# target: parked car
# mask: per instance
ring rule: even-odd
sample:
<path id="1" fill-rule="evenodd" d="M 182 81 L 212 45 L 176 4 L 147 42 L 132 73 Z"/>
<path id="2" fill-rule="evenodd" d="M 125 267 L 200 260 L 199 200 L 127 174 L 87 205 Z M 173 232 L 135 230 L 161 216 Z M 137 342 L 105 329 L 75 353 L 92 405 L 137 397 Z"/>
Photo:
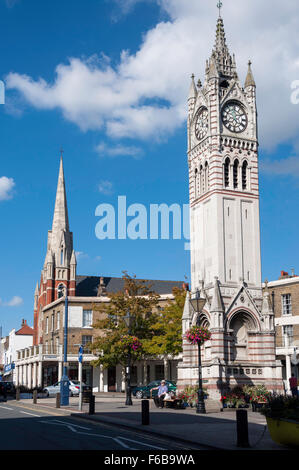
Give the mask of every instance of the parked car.
<path id="1" fill-rule="evenodd" d="M 50 386 L 45 387 L 43 391 L 44 391 L 46 397 L 56 396 L 57 393 L 60 393 L 60 382 L 58 382 Z M 69 384 L 70 396 L 78 396 L 80 392 L 80 382 L 77 380 L 70 380 Z M 86 385 L 85 383 L 82 383 L 82 391 L 84 392 L 88 390 L 91 390 L 91 387 Z"/>
<path id="2" fill-rule="evenodd" d="M 160 380 L 155 380 L 157 381 L 150 382 L 148 385 L 144 386 L 136 387 L 132 387 L 132 392 L 133 396 L 136 396 L 136 398 L 150 398 L 150 393 L 152 389 L 160 386 L 161 382 Z M 175 382 L 171 382 L 166 380 L 166 382 L 169 391 L 173 391 L 175 392 L 177 387 L 176 386 Z M 152 393 L 152 397 L 156 397 L 158 390 L 153 390 Z"/>

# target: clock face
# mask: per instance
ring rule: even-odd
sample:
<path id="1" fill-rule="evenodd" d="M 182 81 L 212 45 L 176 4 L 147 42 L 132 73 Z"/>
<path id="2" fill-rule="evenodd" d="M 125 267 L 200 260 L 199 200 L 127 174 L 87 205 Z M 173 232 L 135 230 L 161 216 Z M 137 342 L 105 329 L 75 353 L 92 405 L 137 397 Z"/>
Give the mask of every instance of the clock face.
<path id="1" fill-rule="evenodd" d="M 198 113 L 196 118 L 195 127 L 195 134 L 198 140 L 202 140 L 206 135 L 207 134 L 209 125 L 208 124 L 208 110 L 205 108 L 201 108 Z"/>
<path id="2" fill-rule="evenodd" d="M 230 131 L 234 133 L 240 133 L 244 131 L 247 127 L 248 122 L 246 113 L 243 107 L 240 103 L 236 102 L 228 102 L 224 107 L 222 111 L 222 120 L 225 127 Z"/>

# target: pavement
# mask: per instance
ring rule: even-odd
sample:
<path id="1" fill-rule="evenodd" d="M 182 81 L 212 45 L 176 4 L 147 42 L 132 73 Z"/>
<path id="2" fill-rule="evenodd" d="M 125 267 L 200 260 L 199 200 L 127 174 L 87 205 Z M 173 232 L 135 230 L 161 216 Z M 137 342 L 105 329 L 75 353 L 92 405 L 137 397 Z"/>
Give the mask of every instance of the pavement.
<path id="1" fill-rule="evenodd" d="M 198 446 L 211 450 L 279 450 L 290 450 L 273 442 L 268 431 L 265 417 L 257 412 L 253 413 L 250 409 L 247 410 L 248 418 L 249 449 L 237 447 L 236 410 L 226 409 L 221 413 L 219 404 L 207 401 L 207 413 L 203 415 L 197 414 L 195 408 L 187 408 L 183 410 L 177 410 L 168 408 L 160 409 L 156 408 L 152 400 L 150 400 L 150 425 L 141 425 L 141 400 L 133 398 L 133 406 L 125 406 L 125 395 L 121 393 L 95 393 L 95 414 L 89 415 L 89 404 L 83 404 L 82 411 L 79 411 L 79 401 L 77 397 L 70 398 L 69 406 L 56 409 L 56 398 L 39 398 L 37 404 L 33 404 L 33 400 L 21 398 L 19 403 L 32 409 L 52 408 L 53 412 L 95 422 L 108 424 L 164 438 L 173 439 L 194 449 Z"/>

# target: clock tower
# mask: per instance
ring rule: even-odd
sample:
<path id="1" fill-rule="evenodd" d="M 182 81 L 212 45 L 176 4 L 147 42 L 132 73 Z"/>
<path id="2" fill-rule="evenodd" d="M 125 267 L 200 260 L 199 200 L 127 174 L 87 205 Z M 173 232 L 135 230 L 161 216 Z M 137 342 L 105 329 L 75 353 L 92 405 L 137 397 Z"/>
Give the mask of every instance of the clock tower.
<path id="1" fill-rule="evenodd" d="M 281 370 L 276 363 L 274 317 L 269 297 L 262 294 L 260 239 L 257 114 L 256 99 L 256 86 L 250 63 L 244 85 L 239 79 L 235 57 L 231 54 L 227 45 L 223 20 L 219 12 L 216 30 L 216 41 L 211 55 L 206 64 L 204 83 L 192 76 L 188 100 L 188 117 L 187 122 L 190 212 L 191 290 L 187 297 L 183 318 L 183 333 L 195 323 L 209 327 L 213 338 L 202 347 L 203 363 L 203 375 L 211 396 L 218 396 L 232 386 L 253 383 L 264 383 L 268 388 L 279 391 L 281 386 Z M 179 365 L 179 387 L 196 383 L 198 376 L 196 347 L 188 344 L 184 338 L 183 362 Z M 202 312 L 195 312 L 189 301 L 190 296 L 205 297 L 206 303 Z"/>

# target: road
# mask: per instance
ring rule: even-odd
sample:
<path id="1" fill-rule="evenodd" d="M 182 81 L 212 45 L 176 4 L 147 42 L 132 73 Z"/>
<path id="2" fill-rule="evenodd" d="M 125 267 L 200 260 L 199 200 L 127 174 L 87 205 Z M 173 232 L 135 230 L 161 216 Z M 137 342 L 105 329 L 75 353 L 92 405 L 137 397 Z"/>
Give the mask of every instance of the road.
<path id="1" fill-rule="evenodd" d="M 35 410 L 12 401 L 0 402 L 0 450 L 128 450 L 188 450 L 175 442 L 144 435 L 134 431 L 122 430 L 113 426 L 97 423 L 59 414 L 53 410 Z"/>

